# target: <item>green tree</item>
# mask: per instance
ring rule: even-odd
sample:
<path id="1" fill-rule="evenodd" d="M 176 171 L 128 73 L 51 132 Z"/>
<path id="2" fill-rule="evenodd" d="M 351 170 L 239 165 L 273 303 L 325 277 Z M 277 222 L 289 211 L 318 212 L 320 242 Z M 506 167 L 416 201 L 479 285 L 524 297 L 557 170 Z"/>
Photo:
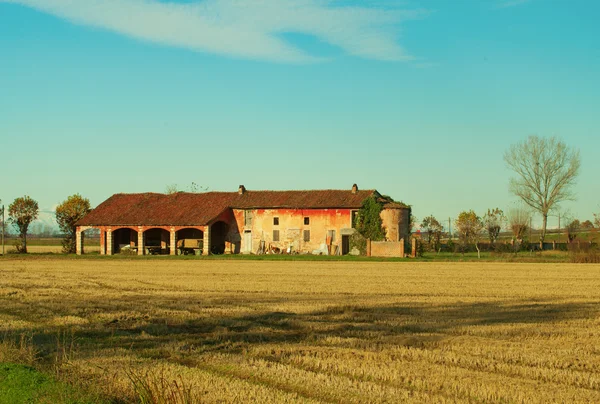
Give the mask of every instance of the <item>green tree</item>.
<path id="1" fill-rule="evenodd" d="M 442 224 L 432 215 L 429 216 L 424 218 L 421 223 L 421 227 L 427 234 L 428 240 L 428 244 L 433 246 L 436 250 L 440 243 L 441 234 L 443 230 Z"/>
<path id="2" fill-rule="evenodd" d="M 540 241 L 544 242 L 547 226 L 547 219 L 550 211 L 557 208 L 560 202 L 574 199 L 573 187 L 581 165 L 579 151 L 568 147 L 565 143 L 554 137 L 548 138 L 543 138 L 531 135 L 526 141 L 512 145 L 504 155 L 504 159 L 507 164 L 515 173 L 516 177 L 510 179 L 510 188 L 511 192 L 536 211 L 542 214 L 543 220 L 542 230 L 540 234 Z"/>
<path id="3" fill-rule="evenodd" d="M 491 244 L 496 242 L 501 231 L 506 221 L 506 217 L 504 216 L 504 212 L 498 208 L 493 209 L 488 209 L 487 213 L 483 216 L 482 221 L 483 226 L 487 233 Z"/>
<path id="4" fill-rule="evenodd" d="M 27 233 L 30 223 L 38 218 L 39 208 L 38 203 L 28 196 L 23 196 L 25 197 L 16 198 L 9 207 L 9 219 L 13 225 L 19 232 L 20 244 L 16 245 L 18 253 L 27 253 Z"/>
<path id="5" fill-rule="evenodd" d="M 65 235 L 64 239 L 62 241 L 63 253 L 76 253 L 76 222 L 83 218 L 90 210 L 90 201 L 78 194 L 74 195 L 70 196 L 56 208 L 56 220 L 60 229 Z"/>
<path id="6" fill-rule="evenodd" d="M 362 206 L 358 212 L 356 219 L 356 229 L 363 237 L 371 239 L 373 241 L 381 241 L 385 239 L 385 234 L 382 228 L 382 222 L 381 217 L 382 205 L 373 197 L 369 197 L 364 201 Z"/>
<path id="7" fill-rule="evenodd" d="M 460 239 L 464 245 L 470 244 L 474 244 L 477 250 L 479 259 L 480 257 L 480 250 L 478 245 L 482 230 L 483 230 L 483 224 L 480 217 L 472 210 L 461 212 L 455 222 L 455 227 Z"/>

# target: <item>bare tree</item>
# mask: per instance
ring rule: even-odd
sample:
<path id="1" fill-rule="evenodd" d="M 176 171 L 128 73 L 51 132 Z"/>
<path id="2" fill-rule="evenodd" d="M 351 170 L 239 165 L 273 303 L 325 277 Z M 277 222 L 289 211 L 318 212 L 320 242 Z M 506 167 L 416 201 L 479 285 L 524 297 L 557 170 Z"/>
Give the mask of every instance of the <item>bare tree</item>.
<path id="1" fill-rule="evenodd" d="M 516 207 L 510 209 L 508 213 L 508 219 L 509 227 L 513 235 L 513 239 L 520 244 L 523 240 L 526 233 L 529 228 L 529 224 L 531 216 L 529 210 L 523 207 Z"/>
<path id="2" fill-rule="evenodd" d="M 510 190 L 526 204 L 543 215 L 543 226 L 539 241 L 544 242 L 546 232 L 548 215 L 551 210 L 555 209 L 560 202 L 574 199 L 573 187 L 580 168 L 580 155 L 578 150 L 567 147 L 565 143 L 554 137 L 548 138 L 543 138 L 536 136 L 530 136 L 526 141 L 512 145 L 504 155 L 504 159 L 507 164 L 516 174 L 516 178 L 510 178 Z"/>
<path id="3" fill-rule="evenodd" d="M 200 193 L 208 192 L 210 187 L 199 185 L 193 181 L 185 191 L 178 186 L 177 184 L 170 184 L 166 186 L 165 190 L 165 194 L 171 195 L 179 192 Z"/>

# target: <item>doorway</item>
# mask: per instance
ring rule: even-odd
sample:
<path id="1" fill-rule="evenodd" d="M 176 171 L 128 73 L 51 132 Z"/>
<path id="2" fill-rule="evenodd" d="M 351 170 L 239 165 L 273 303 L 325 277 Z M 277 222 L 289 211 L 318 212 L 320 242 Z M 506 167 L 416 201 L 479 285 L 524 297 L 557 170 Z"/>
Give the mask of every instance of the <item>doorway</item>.
<path id="1" fill-rule="evenodd" d="M 349 254 L 350 250 L 350 236 L 346 235 L 342 235 L 342 255 L 346 255 Z"/>
<path id="2" fill-rule="evenodd" d="M 252 231 L 247 229 L 244 233 L 243 245 L 244 249 L 243 252 L 246 253 L 251 253 L 252 251 Z"/>

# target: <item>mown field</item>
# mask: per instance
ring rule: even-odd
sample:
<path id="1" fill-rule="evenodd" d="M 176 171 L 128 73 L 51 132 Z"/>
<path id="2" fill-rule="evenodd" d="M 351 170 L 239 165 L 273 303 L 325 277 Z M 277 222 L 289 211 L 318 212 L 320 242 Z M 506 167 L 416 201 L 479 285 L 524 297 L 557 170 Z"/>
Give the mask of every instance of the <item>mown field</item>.
<path id="1" fill-rule="evenodd" d="M 98 401 L 135 402 L 139 394 L 154 389 L 173 396 L 188 396 L 203 402 L 354 402 L 600 402 L 600 265 L 498 263 L 356 262 L 181 260 L 86 260 L 1 258 L 0 264 L 0 362 L 26 362 L 85 392 Z"/>

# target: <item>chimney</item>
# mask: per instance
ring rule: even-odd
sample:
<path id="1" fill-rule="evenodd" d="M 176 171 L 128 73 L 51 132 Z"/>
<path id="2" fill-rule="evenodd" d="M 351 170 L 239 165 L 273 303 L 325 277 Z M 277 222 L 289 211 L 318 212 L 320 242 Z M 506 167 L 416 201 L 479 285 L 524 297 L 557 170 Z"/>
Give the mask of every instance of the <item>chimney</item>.
<path id="1" fill-rule="evenodd" d="M 238 194 L 241 195 L 245 193 L 246 191 L 246 189 L 244 185 L 239 185 L 239 187 Z"/>
<path id="2" fill-rule="evenodd" d="M 352 189 L 352 194 L 356 194 L 358 192 L 358 188 L 357 184 L 353 184 Z"/>

